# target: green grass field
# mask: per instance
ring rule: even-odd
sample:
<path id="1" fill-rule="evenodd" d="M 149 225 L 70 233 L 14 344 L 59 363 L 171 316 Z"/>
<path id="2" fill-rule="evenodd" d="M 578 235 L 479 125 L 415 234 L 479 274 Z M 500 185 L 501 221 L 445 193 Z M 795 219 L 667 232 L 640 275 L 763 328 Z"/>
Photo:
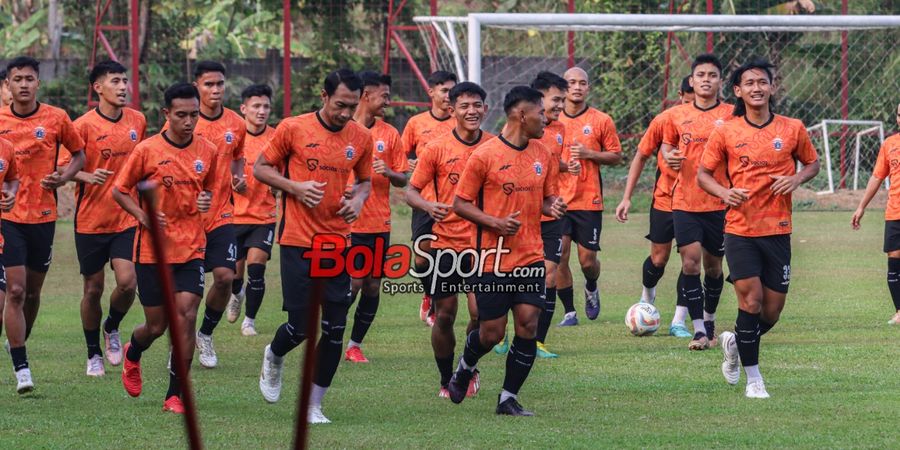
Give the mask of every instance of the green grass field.
<path id="1" fill-rule="evenodd" d="M 538 416 L 530 419 L 497 417 L 492 413 L 503 378 L 504 358 L 489 353 L 482 362 L 482 394 L 457 406 L 436 397 L 438 380 L 429 342 L 429 329 L 417 319 L 418 295 L 382 296 L 381 311 L 364 346 L 370 365 L 341 364 L 323 408 L 333 424 L 312 427 L 312 448 L 601 448 L 720 448 L 724 447 L 889 448 L 900 445 L 895 423 L 900 406 L 900 352 L 894 344 L 898 331 L 885 325 L 892 308 L 885 284 L 881 213 L 872 211 L 861 232 L 850 232 L 849 213 L 796 212 L 792 289 L 780 324 L 762 340 L 761 365 L 772 399 L 754 401 L 743 398 L 743 381 L 736 387 L 725 385 L 720 373 L 721 351 L 688 352 L 687 341 L 661 336 L 634 338 L 623 327 L 624 312 L 640 295 L 640 266 L 647 253 L 647 215 L 637 215 L 625 226 L 607 214 L 603 236 L 602 309 L 601 319 L 573 328 L 551 330 L 547 345 L 562 356 L 556 360 L 538 360 L 519 397 Z M 105 379 L 88 379 L 84 374 L 86 356 L 78 310 L 81 288 L 74 251 L 71 222 L 59 224 L 54 262 L 45 289 L 41 313 L 28 348 L 37 389 L 32 395 L 19 398 L 7 355 L 0 366 L 0 449 L 45 448 L 182 448 L 186 445 L 181 417 L 160 412 L 167 383 L 167 340 L 158 341 L 144 357 L 144 395 L 130 399 L 120 384 L 120 368 L 108 366 Z M 289 354 L 281 403 L 266 405 L 256 387 L 263 349 L 282 319 L 277 256 L 268 274 L 268 293 L 257 322 L 259 337 L 240 337 L 238 324 L 221 323 L 215 334 L 220 367 L 207 371 L 194 364 L 193 378 L 204 440 L 208 448 L 287 448 L 291 443 L 301 357 L 300 351 Z M 679 263 L 674 257 L 661 283 L 657 303 L 667 325 L 674 308 L 674 282 Z M 733 291 L 727 285 L 719 311 L 719 329 L 731 326 L 737 311 Z M 137 302 L 123 324 L 124 338 L 143 317 Z M 408 241 L 407 221 L 398 219 L 395 242 Z"/>

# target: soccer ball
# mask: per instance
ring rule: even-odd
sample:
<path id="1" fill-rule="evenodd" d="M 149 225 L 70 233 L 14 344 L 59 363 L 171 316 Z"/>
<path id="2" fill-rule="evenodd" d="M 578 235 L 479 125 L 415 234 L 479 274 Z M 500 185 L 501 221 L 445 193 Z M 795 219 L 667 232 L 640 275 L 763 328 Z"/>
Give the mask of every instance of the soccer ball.
<path id="1" fill-rule="evenodd" d="M 629 308 L 625 317 L 625 323 L 630 332 L 636 336 L 650 336 L 658 330 L 660 323 L 660 315 L 658 310 L 652 304 L 646 303 L 636 303 Z"/>

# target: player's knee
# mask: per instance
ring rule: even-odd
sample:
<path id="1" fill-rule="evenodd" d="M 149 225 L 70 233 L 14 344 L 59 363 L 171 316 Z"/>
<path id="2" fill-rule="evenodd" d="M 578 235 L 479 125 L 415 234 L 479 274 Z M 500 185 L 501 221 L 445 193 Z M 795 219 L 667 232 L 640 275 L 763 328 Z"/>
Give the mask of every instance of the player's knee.
<path id="1" fill-rule="evenodd" d="M 720 278 L 723 274 L 721 263 L 715 264 L 704 265 L 704 270 L 705 276 L 712 278 Z"/>
<path id="2" fill-rule="evenodd" d="M 137 285 L 136 276 L 124 276 L 117 279 L 117 288 L 122 292 L 126 294 L 134 294 L 137 289 Z"/>
<path id="3" fill-rule="evenodd" d="M 442 330 L 450 330 L 452 333 L 453 325 L 455 322 L 456 317 L 456 313 L 452 311 L 446 310 L 437 310 L 435 313 L 435 326 Z"/>
<path id="4" fill-rule="evenodd" d="M 682 272 L 686 275 L 700 275 L 700 262 L 698 257 L 697 259 L 690 257 L 683 257 L 682 266 Z"/>
<path id="5" fill-rule="evenodd" d="M 380 287 L 380 279 L 366 278 L 362 285 L 362 291 L 364 296 L 370 297 L 374 297 L 379 295 Z"/>
<path id="6" fill-rule="evenodd" d="M 479 332 L 482 344 L 491 347 L 499 343 L 503 340 L 506 331 L 504 327 L 486 327 L 482 326 Z"/>
<path id="7" fill-rule="evenodd" d="M 652 264 L 656 267 L 664 267 L 668 262 L 670 255 L 670 250 L 666 249 L 659 249 L 654 246 L 651 250 L 650 258 Z"/>
<path id="8" fill-rule="evenodd" d="M 164 320 L 153 322 L 148 322 L 146 326 L 147 326 L 147 330 L 154 340 L 155 339 L 161 337 L 165 332 L 167 328 L 167 322 Z"/>
<path id="9" fill-rule="evenodd" d="M 525 339 L 533 339 L 536 337 L 537 327 L 537 320 L 527 323 L 516 326 L 516 336 Z"/>
<path id="10" fill-rule="evenodd" d="M 7 285 L 6 295 L 6 299 L 7 303 L 13 304 L 19 306 L 24 303 L 25 297 L 25 289 L 23 285 L 17 283 Z"/>
<path id="11" fill-rule="evenodd" d="M 100 300 L 104 290 L 104 286 L 102 282 L 98 283 L 93 281 L 85 282 L 84 291 L 84 300 L 91 303 L 98 303 Z"/>
<path id="12" fill-rule="evenodd" d="M 213 289 L 221 291 L 222 290 L 230 290 L 232 286 L 233 279 L 234 279 L 233 275 L 215 275 L 213 282 Z"/>

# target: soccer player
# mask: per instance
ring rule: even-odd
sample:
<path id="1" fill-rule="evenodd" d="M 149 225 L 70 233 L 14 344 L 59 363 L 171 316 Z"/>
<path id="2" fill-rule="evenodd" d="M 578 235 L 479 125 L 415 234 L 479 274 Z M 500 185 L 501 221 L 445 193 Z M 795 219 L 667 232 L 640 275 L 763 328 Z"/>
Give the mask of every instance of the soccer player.
<path id="1" fill-rule="evenodd" d="M 134 241 L 137 221 L 112 199 L 113 178 L 124 166 L 135 146 L 144 139 L 147 124 L 143 114 L 126 106 L 129 83 L 126 68 L 117 62 L 107 60 L 97 63 L 90 73 L 89 80 L 99 99 L 99 106 L 80 117 L 73 123 L 85 143 L 85 166 L 76 176 L 75 244 L 84 285 L 81 306 L 81 318 L 88 352 L 86 375 L 91 376 L 102 376 L 106 373 L 100 344 L 100 332 L 102 313 L 101 300 L 105 284 L 104 266 L 109 263 L 114 273 L 116 286 L 110 296 L 109 314 L 102 323 L 107 361 L 114 366 L 120 365 L 122 358 L 119 325 L 134 301 L 136 286 L 136 275 L 133 261 Z"/>
<path id="2" fill-rule="evenodd" d="M 218 155 L 217 172 L 214 176 L 213 203 L 209 211 L 205 216 L 207 240 L 204 265 L 205 271 L 213 273 L 213 283 L 207 294 L 203 320 L 196 339 L 201 367 L 216 368 L 218 361 L 211 335 L 220 321 L 230 299 L 236 268 L 238 250 L 233 221 L 234 209 L 231 192 L 243 193 L 248 189 L 244 173 L 245 160 L 243 154 L 243 149 L 246 132 L 246 123 L 239 114 L 223 106 L 225 83 L 225 68 L 220 62 L 202 61 L 197 64 L 194 83 L 200 94 L 200 116 L 194 133 L 209 140 L 216 146 Z"/>
<path id="3" fill-rule="evenodd" d="M 734 333 L 727 331 L 721 334 L 720 339 L 724 354 L 722 372 L 728 384 L 736 384 L 740 377 L 739 363 L 743 365 L 747 376 L 746 397 L 751 398 L 769 398 L 758 365 L 760 338 L 776 324 L 783 307 L 791 278 L 791 193 L 801 184 L 813 178 L 820 170 L 817 154 L 801 121 L 772 113 L 770 104 L 773 87 L 772 65 L 765 61 L 752 61 L 736 68 L 731 80 L 736 100 L 734 108 L 735 120 L 729 121 L 712 132 L 706 145 L 698 170 L 698 181 L 701 188 L 723 200 L 729 207 L 726 217 L 725 234 L 726 257 L 736 293 L 739 307 Z M 724 186 L 714 174 L 724 167 L 730 183 Z M 805 165 L 800 171 L 796 171 L 798 161 Z"/>
<path id="4" fill-rule="evenodd" d="M 342 356 L 342 342 L 349 307 L 352 301 L 350 276 L 346 270 L 327 278 L 313 271 L 312 258 L 316 258 L 320 250 L 312 248 L 316 236 L 322 234 L 339 235 L 341 240 L 351 232 L 351 223 L 357 219 L 371 188 L 372 154 L 373 141 L 364 125 L 351 121 L 363 89 L 361 79 L 349 69 L 341 69 L 326 76 L 321 95 L 323 106 L 317 111 L 286 119 L 279 125 L 273 138 L 256 162 L 254 174 L 259 181 L 281 191 L 284 196 L 284 210 L 279 235 L 283 297 L 288 320 L 278 328 L 270 344 L 266 346 L 259 381 L 259 388 L 265 400 L 271 403 L 277 402 L 280 397 L 284 356 L 307 338 L 306 330 L 312 291 L 319 291 L 322 299 L 322 331 L 317 347 L 316 375 L 313 382 L 310 409 L 306 412 L 310 423 L 330 423 L 322 412 L 321 403 L 332 381 Z M 348 199 L 344 195 L 347 183 L 354 174 L 356 182 Z M 284 173 L 276 169 L 278 165 L 285 165 Z"/>
<path id="5" fill-rule="evenodd" d="M 890 178 L 890 188 L 888 194 L 888 201 L 885 213 L 885 225 L 883 250 L 888 256 L 887 280 L 889 289 L 896 312 L 888 322 L 889 325 L 900 325 L 900 158 L 897 154 L 900 150 L 900 134 L 895 134 L 884 141 L 879 151 L 872 175 L 867 186 L 865 193 L 851 219 L 851 225 L 854 230 L 858 230 L 866 208 L 880 188 L 885 179 Z M 900 127 L 900 105 L 897 107 L 896 120 Z"/>
<path id="6" fill-rule="evenodd" d="M 519 404 L 517 396 L 534 362 L 536 350 L 535 334 L 541 310 L 544 306 L 543 244 L 540 235 L 540 221 L 542 214 L 558 219 L 565 212 L 566 204 L 557 196 L 556 173 L 559 169 L 559 160 L 537 141 L 543 134 L 545 119 L 541 92 L 525 86 L 516 86 L 505 96 L 504 105 L 507 121 L 504 134 L 484 144 L 471 155 L 460 180 L 453 206 L 454 212 L 477 226 L 472 242 L 478 251 L 485 249 L 503 250 L 494 254 L 487 254 L 476 266 L 479 270 L 472 278 L 478 306 L 479 327 L 468 334 L 463 355 L 449 385 L 450 398 L 455 404 L 463 401 L 478 360 L 504 337 L 509 311 L 513 313 L 515 336 L 507 358 L 505 379 L 496 410 L 497 414 L 520 416 L 534 415 Z"/>
<path id="7" fill-rule="evenodd" d="M 234 225 L 237 247 L 236 275 L 232 284 L 231 296 L 227 308 L 227 320 L 233 324 L 240 315 L 243 302 L 246 298 L 245 316 L 240 328 L 242 336 L 256 336 L 255 319 L 265 295 L 265 272 L 267 263 L 271 256 L 275 233 L 275 224 L 277 217 L 276 197 L 269 187 L 255 179 L 252 174 L 252 163 L 244 166 L 244 176 L 247 186 L 246 192 L 238 192 L 233 196 L 234 206 Z M 245 121 L 246 133 L 244 144 L 244 152 L 246 160 L 253 161 L 262 153 L 275 131 L 273 127 L 268 126 L 268 120 L 271 113 L 272 89 L 266 85 L 251 85 L 241 93 L 242 101 L 240 109 Z M 243 278 L 247 272 L 247 285 L 243 286 Z"/>
<path id="8" fill-rule="evenodd" d="M 4 257 L 7 291 L 4 319 L 9 346 L 17 381 L 17 392 L 21 394 L 32 391 L 34 384 L 28 362 L 25 344 L 32 330 L 39 308 L 41 290 L 51 263 L 57 213 L 55 190 L 73 178 L 84 165 L 84 143 L 67 114 L 61 109 L 38 102 L 37 93 L 40 86 L 38 60 L 25 56 L 13 58 L 7 65 L 7 83 L 13 95 L 13 103 L 0 111 L 0 136 L 12 143 L 15 150 L 20 186 L 15 204 L 2 220 L 2 234 L 4 238 Z M 63 171 L 57 171 L 56 164 L 61 146 L 72 155 L 70 164 Z"/>
<path id="9" fill-rule="evenodd" d="M 427 81 L 429 85 L 428 94 L 431 101 L 431 107 L 429 111 L 418 114 L 409 119 L 403 131 L 401 138 L 401 149 L 409 158 L 409 171 L 414 171 L 417 159 L 417 151 L 430 141 L 437 138 L 453 129 L 456 125 L 450 112 L 449 91 L 457 84 L 457 75 L 444 71 L 436 71 L 429 76 Z M 412 242 L 431 231 L 434 221 L 426 212 L 413 208 L 411 221 L 412 231 Z M 420 318 L 431 326 L 434 322 L 434 314 L 430 297 L 426 294 L 423 298 L 420 308 Z M 414 258 L 416 267 L 425 267 L 426 261 L 418 255 Z M 424 198 L 429 201 L 435 201 L 426 189 Z M 422 250 L 429 250 L 427 240 Z"/>
<path id="10" fill-rule="evenodd" d="M 206 238 L 202 214 L 211 207 L 212 190 L 216 184 L 217 149 L 211 142 L 193 134 L 200 112 L 200 100 L 196 87 L 186 83 L 176 83 L 165 91 L 163 112 L 168 122 L 163 131 L 137 145 L 116 178 L 112 196 L 119 205 L 136 219 L 139 225 L 134 249 L 134 256 L 139 298 L 144 310 L 145 322 L 135 327 L 129 342 L 125 344 L 122 380 L 126 393 L 135 398 L 143 391 L 141 356 L 168 328 L 163 293 L 159 283 L 159 258 L 152 248 L 148 217 L 132 195 L 138 183 L 147 180 L 157 183 L 158 215 L 167 250 L 166 255 L 175 289 L 175 306 L 184 328 L 171 333 L 174 338 L 183 339 L 188 353 L 185 363 L 189 369 L 193 356 L 197 313 L 205 285 L 203 261 Z M 184 414 L 180 385 L 170 359 L 169 384 L 162 411 Z"/>
<path id="11" fill-rule="evenodd" d="M 678 292 L 679 304 L 687 306 L 695 334 L 689 344 L 689 350 L 704 350 L 715 344 L 715 315 L 724 283 L 722 264 L 724 249 L 725 202 L 707 193 L 697 184 L 697 170 L 704 147 L 711 133 L 733 118 L 733 105 L 720 102 L 722 64 L 713 54 L 701 54 L 693 61 L 690 81 L 696 97 L 693 103 L 678 106 L 669 111 L 667 120 L 663 125 L 663 143 L 659 151 L 665 162 L 677 174 L 672 187 L 672 216 L 676 242 L 682 262 Z M 721 166 L 714 174 L 719 184 L 726 185 L 725 168 Z M 701 263 L 705 275 L 702 285 L 700 280 Z"/>
<path id="12" fill-rule="evenodd" d="M 669 109 L 654 117 L 639 143 L 636 155 L 631 164 L 622 200 L 616 209 L 616 218 L 621 223 L 627 222 L 631 203 L 631 198 L 647 160 L 655 154 L 657 161 L 657 169 L 649 219 L 650 223 L 649 233 L 646 237 L 651 243 L 650 254 L 643 264 L 642 270 L 643 286 L 641 302 L 655 304 L 656 287 L 663 274 L 671 252 L 672 244 L 675 235 L 671 209 L 672 203 L 672 187 L 675 181 L 676 173 L 664 161 L 658 150 L 662 144 L 663 124 L 667 121 Z M 686 338 L 693 337 L 683 324 L 688 312 L 687 306 L 677 302 L 669 332 L 672 336 Z M 680 104 L 689 104 L 694 102 L 694 91 L 690 84 L 690 76 L 686 76 L 682 81 L 678 94 Z M 678 300 L 682 299 L 682 295 L 677 295 Z"/>
<path id="13" fill-rule="evenodd" d="M 385 109 L 390 104 L 391 77 L 370 71 L 364 71 L 358 74 L 363 84 L 363 89 L 359 104 L 354 115 L 354 121 L 365 126 L 371 133 L 373 142 L 371 192 L 357 220 L 352 223 L 351 245 L 369 248 L 374 255 L 378 247 L 387 248 L 390 241 L 391 221 L 390 190 L 391 186 L 403 188 L 407 185 L 408 161 L 400 146 L 400 134 L 395 128 L 383 120 Z M 345 360 L 363 363 L 368 362 L 360 347 L 377 313 L 382 278 L 371 273 L 362 278 L 352 278 L 352 301 L 362 291 L 355 313 L 351 336 L 345 354 Z"/>
<path id="14" fill-rule="evenodd" d="M 7 69 L 0 69 L 0 108 L 6 107 L 12 104 L 13 98 L 12 93 L 9 87 L 7 79 Z"/>
<path id="15" fill-rule="evenodd" d="M 463 289 L 464 279 L 461 273 L 468 273 L 472 268 L 470 259 L 466 257 L 460 260 L 453 256 L 471 248 L 471 237 L 476 231 L 474 225 L 451 210 L 458 183 L 468 160 L 475 150 L 494 137 L 480 128 L 488 107 L 485 101 L 488 94 L 478 85 L 470 81 L 456 84 L 450 92 L 451 112 L 455 118 L 456 126 L 451 132 L 431 142 L 418 152 L 419 159 L 406 194 L 408 204 L 412 207 L 427 212 L 435 221 L 431 232 L 436 238 L 430 245 L 432 258 L 436 260 L 422 281 L 434 307 L 436 319 L 431 334 L 431 341 L 440 378 L 439 398 L 449 398 L 448 384 L 453 374 L 454 353 L 456 344 L 454 325 L 458 309 L 457 296 Z M 477 327 L 477 308 L 474 296 L 466 295 L 470 320 L 467 325 L 467 334 Z M 471 378 L 467 390 L 470 397 L 477 393 L 480 381 L 476 375 Z M 434 200 L 426 200 L 422 194 L 425 189 L 431 190 Z M 448 252 L 439 258 L 437 252 Z"/>
<path id="16" fill-rule="evenodd" d="M 10 142 L 4 139 L 0 138 L 0 218 L 2 218 L 2 212 L 9 212 L 14 205 L 19 185 L 14 147 Z M 6 278 L 3 266 L 3 237 L 0 233 L 0 332 L 2 332 L 2 326 L 3 322 L 2 317 L 6 294 Z"/>
<path id="17" fill-rule="evenodd" d="M 577 244 L 578 260 L 585 278 L 585 311 L 588 319 L 595 320 L 600 314 L 600 294 L 598 286 L 600 263 L 597 255 L 602 227 L 603 202 L 601 165 L 616 165 L 622 161 L 621 147 L 614 122 L 609 115 L 589 106 L 586 101 L 590 88 L 587 74 L 582 68 L 574 67 L 565 72 L 564 77 L 568 83 L 565 108 L 559 120 L 566 127 L 567 147 L 563 149 L 562 160 L 567 161 L 576 160 L 581 166 L 579 173 L 560 174 L 559 187 L 560 195 L 569 207 L 560 224 L 562 239 L 561 261 L 558 268 L 557 291 L 566 313 L 560 326 L 572 326 L 578 323 L 573 301 L 573 279 L 569 264 L 569 259 L 572 240 Z"/>

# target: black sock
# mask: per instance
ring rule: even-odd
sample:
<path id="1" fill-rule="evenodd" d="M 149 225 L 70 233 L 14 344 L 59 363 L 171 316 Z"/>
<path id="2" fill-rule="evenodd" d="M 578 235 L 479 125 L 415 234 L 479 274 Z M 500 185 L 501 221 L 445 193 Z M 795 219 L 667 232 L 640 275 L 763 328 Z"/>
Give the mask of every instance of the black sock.
<path id="1" fill-rule="evenodd" d="M 561 302 L 564 307 L 565 313 L 575 312 L 574 302 L 573 297 L 573 289 L 571 286 L 566 288 L 561 288 L 557 290 L 557 293 Z"/>
<path id="2" fill-rule="evenodd" d="M 104 329 L 106 333 L 110 333 L 119 329 L 120 324 L 126 313 L 118 310 L 111 306 L 109 309 L 107 318 L 104 322 Z"/>
<path id="3" fill-rule="evenodd" d="M 676 288 L 676 306 L 682 306 L 686 307 L 688 306 L 684 296 L 683 290 L 684 282 L 684 276 L 683 272 L 679 272 L 679 275 L 677 279 Z"/>
<path id="4" fill-rule="evenodd" d="M 586 278 L 585 283 L 585 287 L 587 291 L 593 292 L 597 290 L 597 278 L 591 279 Z"/>
<path id="5" fill-rule="evenodd" d="M 658 283 L 665 271 L 665 266 L 658 267 L 653 264 L 651 258 L 648 256 L 644 261 L 642 273 L 642 284 L 644 287 L 651 288 L 656 287 Z"/>
<path id="6" fill-rule="evenodd" d="M 283 323 L 277 330 L 270 345 L 270 349 L 275 356 L 281 357 L 283 356 L 301 344 L 305 339 L 305 335 L 302 331 L 297 329 L 290 323 Z"/>
<path id="7" fill-rule="evenodd" d="M 490 351 L 490 348 L 485 348 L 480 341 L 480 330 L 477 328 L 469 333 L 467 337 L 463 357 L 466 363 L 469 367 L 473 367 L 477 365 L 478 360 Z"/>
<path id="8" fill-rule="evenodd" d="M 206 306 L 202 323 L 201 327 L 199 331 L 203 334 L 207 336 L 211 336 L 214 330 L 220 321 L 224 311 L 217 311 L 208 306 Z"/>
<path id="9" fill-rule="evenodd" d="M 24 346 L 20 347 L 10 348 L 10 353 L 12 360 L 14 371 L 17 372 L 22 369 L 30 368 L 29 367 L 27 356 L 26 348 L 27 347 Z"/>
<path id="10" fill-rule="evenodd" d="M 513 394 L 517 394 L 527 378 L 533 365 L 535 359 L 536 349 L 536 343 L 535 339 L 526 339 L 516 336 L 513 340 L 506 362 L 506 371 L 503 386 L 504 390 Z"/>
<path id="11" fill-rule="evenodd" d="M 178 378 L 176 374 L 176 370 L 174 361 L 172 361 L 169 371 L 170 376 L 168 389 L 164 399 L 167 399 L 173 396 L 177 396 L 181 397 L 181 385 Z M 191 362 L 189 360 L 187 363 L 188 372 L 189 374 Z"/>
<path id="12" fill-rule="evenodd" d="M 325 388 L 330 386 L 339 364 L 343 356 L 343 338 L 345 330 L 349 305 L 342 305 L 331 302 L 326 302 L 323 309 L 322 326 L 322 333 L 316 349 L 317 353 L 316 372 L 314 383 Z"/>
<path id="13" fill-rule="evenodd" d="M 362 343 L 375 317 L 379 304 L 379 296 L 368 297 L 364 294 L 361 296 L 354 315 L 354 322 L 351 333 L 351 340 L 357 343 Z"/>
<path id="14" fill-rule="evenodd" d="M 760 326 L 759 314 L 752 314 L 739 309 L 735 325 L 736 338 L 739 355 L 743 366 L 753 366 L 758 365 L 759 347 L 759 324 Z"/>
<path id="15" fill-rule="evenodd" d="M 440 375 L 440 383 L 442 387 L 447 387 L 451 378 L 453 373 L 453 369 L 454 355 L 451 354 L 450 356 L 445 358 L 435 357 L 435 361 Z"/>
<path id="16" fill-rule="evenodd" d="M 134 335 L 131 336 L 129 348 L 125 356 L 129 361 L 135 362 L 139 362 L 141 358 L 142 354 L 150 345 L 145 346 L 139 343 L 136 339 Z"/>
<path id="17" fill-rule="evenodd" d="M 715 322 L 713 321 L 708 321 L 704 320 L 704 327 L 706 330 L 706 334 L 709 339 L 713 339 L 716 335 L 715 334 Z"/>
<path id="18" fill-rule="evenodd" d="M 100 336 L 100 329 L 93 330 L 89 330 L 85 329 L 83 331 L 85 339 L 87 346 L 87 354 L 88 360 L 95 355 L 102 355 L 99 336 Z"/>
<path id="19" fill-rule="evenodd" d="M 263 264 L 250 264 L 247 269 L 248 275 L 248 280 L 246 292 L 246 303 L 245 316 L 252 319 L 255 319 L 264 297 L 266 288 L 265 283 L 265 270 L 266 266 Z"/>
<path id="20" fill-rule="evenodd" d="M 232 282 L 232 294 L 236 295 L 240 294 L 241 291 L 243 287 L 243 278 L 239 278 L 235 277 Z"/>
<path id="21" fill-rule="evenodd" d="M 775 323 L 770 323 L 760 318 L 759 321 L 759 335 L 760 337 L 764 335 L 774 327 Z"/>
<path id="22" fill-rule="evenodd" d="M 718 278 L 714 278 L 707 276 L 704 277 L 703 287 L 704 291 L 704 312 L 711 314 L 715 314 L 719 303 L 724 283 L 724 278 L 721 274 Z"/>
<path id="23" fill-rule="evenodd" d="M 544 308 L 539 317 L 536 338 L 537 342 L 545 343 L 555 310 L 556 298 L 556 288 L 546 288 Z"/>
<path id="24" fill-rule="evenodd" d="M 691 320 L 702 319 L 703 317 L 703 294 L 700 276 L 699 274 L 697 275 L 684 275 L 682 289 L 684 299 L 688 308 L 689 315 Z"/>
<path id="25" fill-rule="evenodd" d="M 900 311 L 900 258 L 888 258 L 888 271 L 887 280 L 889 289 L 893 302 L 896 311 Z"/>

